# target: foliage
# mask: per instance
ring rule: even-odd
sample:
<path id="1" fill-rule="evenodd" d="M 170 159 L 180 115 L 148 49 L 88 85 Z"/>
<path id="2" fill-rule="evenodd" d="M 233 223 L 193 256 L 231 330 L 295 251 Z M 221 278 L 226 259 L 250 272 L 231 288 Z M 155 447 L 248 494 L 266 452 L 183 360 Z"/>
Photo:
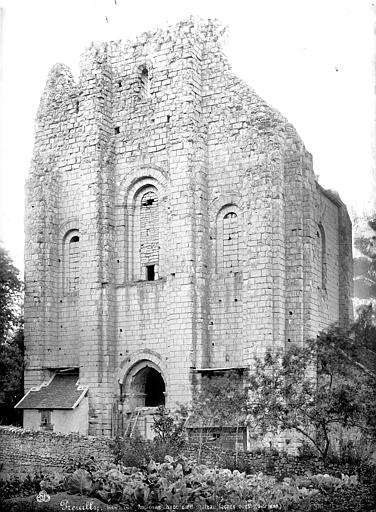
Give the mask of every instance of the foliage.
<path id="1" fill-rule="evenodd" d="M 73 494 L 78 494 L 82 495 L 85 494 L 90 495 L 91 491 L 92 491 L 93 487 L 92 475 L 85 469 L 80 468 L 75 470 L 73 474 L 66 477 L 65 482 L 65 488 Z"/>
<path id="2" fill-rule="evenodd" d="M 0 247 L 0 343 L 4 343 L 8 338 L 10 332 L 18 324 L 19 318 L 22 283 L 18 277 L 19 272 L 13 264 L 12 260 L 4 249 Z"/>
<path id="3" fill-rule="evenodd" d="M 277 484 L 274 478 L 261 475 L 246 475 L 237 471 L 232 472 L 226 469 L 209 468 L 202 465 L 196 465 L 182 458 L 175 460 L 171 457 L 167 457 L 163 464 L 152 461 L 142 469 L 119 466 L 101 469 L 92 476 L 96 489 L 94 494 L 107 503 L 119 503 L 128 509 L 132 509 L 137 507 L 168 506 L 190 507 L 194 509 L 210 506 L 216 509 L 228 505 L 235 507 L 261 510 L 270 504 L 281 505 L 296 502 L 318 492 L 300 488 L 294 485 Z"/>
<path id="4" fill-rule="evenodd" d="M 138 438 L 134 438 L 117 436 L 112 440 L 111 446 L 115 463 L 119 463 L 131 467 L 140 467 L 148 462 L 150 458 L 150 442 Z"/>
<path id="5" fill-rule="evenodd" d="M 226 373 L 224 376 L 202 377 L 200 390 L 196 393 L 191 408 L 191 418 L 193 422 L 200 426 L 229 426 L 243 425 L 247 406 L 248 396 L 247 389 L 243 386 L 241 377 L 235 373 Z"/>
<path id="6" fill-rule="evenodd" d="M 355 298 L 356 302 L 364 303 L 366 301 L 375 303 L 376 293 L 376 215 L 371 215 L 354 219 L 354 245 L 361 255 L 354 258 L 354 278 Z"/>
<path id="7" fill-rule="evenodd" d="M 376 507 L 375 496 L 376 496 L 374 486 L 362 485 L 360 486 L 355 486 L 343 487 L 326 492 L 327 491 L 320 492 L 314 496 L 309 505 L 309 508 L 292 509 L 298 512 L 302 512 L 306 511 L 313 512 L 374 512 Z"/>
<path id="8" fill-rule="evenodd" d="M 231 471 L 227 469 L 209 468 L 203 465 L 198 465 L 182 457 L 175 459 L 166 456 L 164 463 L 151 462 L 141 468 L 131 468 L 120 465 L 109 464 L 94 472 L 90 477 L 91 481 L 86 487 L 86 494 L 97 497 L 108 504 L 118 504 L 129 510 L 137 509 L 146 510 L 158 506 L 164 508 L 189 508 L 193 509 L 208 508 L 217 509 L 229 507 L 234 510 L 266 510 L 271 507 L 281 510 L 309 510 L 308 505 L 321 493 L 329 494 L 343 489 L 357 487 L 358 483 L 356 476 L 338 478 L 320 474 L 319 475 L 291 478 L 287 478 L 282 482 L 277 482 L 274 478 L 261 474 L 247 475 L 238 471 Z M 75 486 L 70 491 L 77 490 Z"/>
<path id="9" fill-rule="evenodd" d="M 55 472 L 51 474 L 41 475 L 40 489 L 45 491 L 50 494 L 54 494 L 63 491 L 66 487 L 66 477 L 63 473 Z"/>
<path id="10" fill-rule="evenodd" d="M 0 481 L 0 494 L 5 498 L 19 496 L 36 495 L 42 488 L 50 494 L 60 493 L 64 487 L 70 493 L 81 494 L 92 499 L 96 498 L 109 505 L 118 504 L 128 510 L 148 510 L 158 507 L 162 509 L 183 508 L 194 510 L 208 508 L 216 510 L 223 509 L 261 511 L 273 509 L 303 511 L 371 511 L 374 504 L 371 486 L 360 484 L 357 477 L 344 475 L 336 477 L 325 474 L 307 475 L 287 478 L 280 482 L 273 477 L 260 473 L 247 475 L 236 470 L 210 468 L 204 465 L 199 465 L 183 457 L 173 458 L 168 456 L 161 464 L 152 460 L 140 468 L 109 463 L 93 465 L 90 461 L 91 472 L 84 468 L 74 468 L 79 459 L 71 467 L 71 473 L 65 476 L 61 474 L 45 475 L 37 472 L 34 476 L 28 475 L 24 480 L 14 476 L 5 481 Z M 338 507 L 339 502 L 343 508 Z"/>
<path id="11" fill-rule="evenodd" d="M 20 416 L 19 411 L 15 411 L 13 407 L 20 399 L 23 394 L 24 341 L 22 320 L 20 315 L 22 284 L 18 276 L 18 271 L 5 251 L 0 247 L 0 407 L 2 419 L 8 423 L 20 424 Z"/>
<path id="12" fill-rule="evenodd" d="M 376 306 L 371 303 L 360 307 L 358 310 L 358 318 L 353 327 L 354 334 L 360 345 L 365 347 L 376 352 Z"/>
<path id="13" fill-rule="evenodd" d="M 6 342 L 0 344 L 0 407 L 2 419 L 8 424 L 21 424 L 21 418 L 20 411 L 14 410 L 14 405 L 23 397 L 23 381 L 24 359 L 24 337 L 23 326 L 21 326 L 12 338 Z"/>
<path id="14" fill-rule="evenodd" d="M 304 346 L 291 345 L 284 354 L 267 352 L 263 360 L 256 360 L 255 371 L 250 378 L 251 402 L 249 406 L 249 423 L 252 431 L 259 435 L 263 435 L 269 432 L 276 434 L 282 431 L 294 430 L 310 442 L 320 456 L 326 458 L 331 451 L 332 434 L 336 429 L 355 427 L 361 430 L 365 436 L 376 438 L 375 417 L 375 387 L 373 379 L 357 370 L 353 360 L 358 341 L 353 337 L 353 330 L 342 330 L 337 327 L 332 327 L 320 334 L 316 340 L 311 340 Z"/>
<path id="15" fill-rule="evenodd" d="M 354 239 L 354 244 L 357 249 L 363 254 L 372 260 L 372 264 L 370 270 L 374 279 L 376 279 L 376 246 L 375 242 L 376 238 L 376 215 L 358 219 L 355 220 L 357 233 Z M 362 229 L 361 223 L 366 221 L 367 227 Z"/>
<path id="16" fill-rule="evenodd" d="M 182 446 L 180 442 L 177 444 L 168 440 L 162 441 L 158 438 L 151 441 L 138 438 L 121 437 L 119 436 L 112 441 L 112 450 L 115 463 L 119 463 L 131 467 L 141 467 L 149 462 L 150 458 L 160 463 L 164 460 L 166 455 L 173 455 L 178 453 Z"/>
<path id="17" fill-rule="evenodd" d="M 94 456 L 89 457 L 83 456 L 79 454 L 73 454 L 68 462 L 64 465 L 63 471 L 70 474 L 79 469 L 83 469 L 87 471 L 91 474 L 92 473 L 101 467 L 101 463 L 95 460 Z"/>
<path id="18" fill-rule="evenodd" d="M 349 464 L 353 467 L 359 467 L 363 465 L 368 465 L 369 461 L 370 461 L 375 448 L 371 442 L 366 438 L 360 437 L 360 439 L 352 439 L 339 442 L 339 448 L 338 453 L 336 456 L 338 460 L 341 464 Z M 375 468 L 375 476 L 376 474 L 376 466 Z"/>
<path id="19" fill-rule="evenodd" d="M 41 489 L 40 483 L 44 476 L 39 472 L 37 472 L 33 474 L 28 474 L 24 477 L 16 475 L 11 475 L 5 479 L 0 479 L 0 495 L 3 499 L 10 498 L 18 496 L 27 496 L 37 494 Z"/>
<path id="20" fill-rule="evenodd" d="M 154 439 L 154 443 L 165 445 L 176 452 L 182 449 L 186 441 L 186 435 L 184 429 L 188 414 L 188 411 L 186 407 L 182 406 L 175 412 L 170 411 L 163 406 L 159 406 L 156 413 L 153 417 L 153 423 L 152 428 L 156 435 Z M 174 455 L 171 452 L 170 455 Z"/>
<path id="21" fill-rule="evenodd" d="M 185 407 L 181 406 L 177 411 L 171 412 L 164 407 L 160 406 L 153 418 L 153 423 L 152 428 L 156 434 L 153 440 L 146 440 L 136 437 L 124 437 L 118 436 L 113 439 L 112 444 L 112 450 L 115 462 L 123 464 L 130 467 L 140 467 L 145 464 L 151 459 L 159 462 L 163 461 L 166 455 L 177 455 L 184 448 L 186 441 L 186 436 L 184 428 L 187 415 L 187 411 Z"/>

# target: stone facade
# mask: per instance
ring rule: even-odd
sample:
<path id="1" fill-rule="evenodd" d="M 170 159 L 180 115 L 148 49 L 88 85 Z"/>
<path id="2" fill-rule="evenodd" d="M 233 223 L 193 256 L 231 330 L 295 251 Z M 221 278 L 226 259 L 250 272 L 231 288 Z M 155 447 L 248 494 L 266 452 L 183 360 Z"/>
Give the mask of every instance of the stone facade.
<path id="1" fill-rule="evenodd" d="M 315 181 L 311 157 L 293 127 L 232 72 L 221 48 L 222 30 L 216 23 L 187 20 L 167 30 L 144 34 L 133 42 L 113 42 L 92 46 L 83 54 L 79 80 L 76 84 L 68 68 L 58 63 L 51 71 L 38 109 L 34 155 L 26 188 L 25 333 L 28 365 L 25 374 L 25 390 L 49 378 L 51 372 L 68 367 L 79 368 L 81 385 L 89 386 L 89 433 L 98 435 L 113 432 L 114 411 L 130 411 L 137 405 L 173 404 L 190 400 L 201 369 L 247 367 L 268 348 L 282 349 L 289 343 L 300 343 L 332 322 L 347 323 L 351 317 L 352 271 L 351 224 L 345 207 L 337 196 L 322 189 Z"/>

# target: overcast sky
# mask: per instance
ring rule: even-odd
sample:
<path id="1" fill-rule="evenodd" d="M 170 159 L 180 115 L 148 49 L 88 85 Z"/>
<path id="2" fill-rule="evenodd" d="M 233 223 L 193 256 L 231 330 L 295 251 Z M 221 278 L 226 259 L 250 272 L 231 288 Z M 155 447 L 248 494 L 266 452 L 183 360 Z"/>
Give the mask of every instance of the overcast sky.
<path id="1" fill-rule="evenodd" d="M 375 4 L 370 0 L 217 0 L 133 1 L 125 0 L 0 0 L 2 9 L 0 88 L 0 238 L 19 268 L 23 268 L 23 242 L 24 184 L 32 156 L 34 120 L 39 100 L 50 68 L 57 62 L 65 62 L 78 75 L 80 54 L 90 42 L 133 38 L 140 32 L 174 23 L 192 15 L 204 18 L 216 18 L 229 27 L 226 52 L 235 72 L 250 84 L 260 95 L 294 124 L 308 149 L 313 155 L 315 173 L 324 187 L 337 190 L 351 209 L 359 213 L 370 207 L 375 191 L 372 181 L 375 171 L 374 155 L 375 89 Z"/>

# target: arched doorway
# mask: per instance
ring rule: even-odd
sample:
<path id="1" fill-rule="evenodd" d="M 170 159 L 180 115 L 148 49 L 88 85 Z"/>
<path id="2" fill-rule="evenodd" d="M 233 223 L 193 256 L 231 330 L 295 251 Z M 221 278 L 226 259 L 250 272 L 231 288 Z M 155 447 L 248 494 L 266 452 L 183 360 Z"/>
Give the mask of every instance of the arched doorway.
<path id="1" fill-rule="evenodd" d="M 121 425 L 122 435 L 128 435 L 132 437 L 136 433 L 146 439 L 152 439 L 155 435 L 152 425 L 154 416 L 157 411 L 157 407 L 165 405 L 166 401 L 166 382 L 165 377 L 158 364 L 148 359 L 142 359 L 133 364 L 125 373 L 123 383 L 121 387 L 123 393 L 121 398 L 122 410 L 121 417 L 124 419 L 120 421 Z"/>
<path id="2" fill-rule="evenodd" d="M 124 373 L 122 386 L 122 390 L 124 405 L 124 410 L 132 411 L 138 408 L 154 408 L 166 404 L 167 390 L 167 385 L 165 376 L 163 371 L 157 363 L 152 360 L 144 358 L 139 360 L 129 367 Z"/>
<path id="3" fill-rule="evenodd" d="M 166 390 L 165 383 L 161 374 L 154 368 L 150 366 L 145 366 L 138 371 L 133 377 L 130 384 L 130 396 L 136 397 L 137 406 L 152 407 L 156 407 L 161 405 L 165 405 L 165 392 Z"/>

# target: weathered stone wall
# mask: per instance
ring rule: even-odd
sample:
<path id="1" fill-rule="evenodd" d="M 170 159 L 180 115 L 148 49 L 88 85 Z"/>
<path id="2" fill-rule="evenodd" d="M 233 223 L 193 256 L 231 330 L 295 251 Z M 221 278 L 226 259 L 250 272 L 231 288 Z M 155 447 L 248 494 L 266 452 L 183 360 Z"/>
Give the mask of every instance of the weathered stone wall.
<path id="1" fill-rule="evenodd" d="M 356 474 L 359 468 L 353 465 L 345 463 L 336 463 L 329 460 L 325 461 L 321 459 L 314 457 L 301 458 L 297 456 L 265 450 L 264 452 L 244 452 L 224 449 L 219 446 L 204 447 L 193 444 L 186 454 L 190 457 L 204 464 L 211 466 L 234 468 L 245 471 L 249 474 L 261 473 L 272 475 L 281 480 L 294 475 L 315 474 L 329 474 L 334 476 L 341 477 L 341 474 L 350 475 Z"/>
<path id="2" fill-rule="evenodd" d="M 213 22 L 200 23 L 189 20 L 169 29 L 141 35 L 136 41 L 93 45 L 83 54 L 79 81 L 76 85 L 68 68 L 57 64 L 50 73 L 38 112 L 35 151 L 27 187 L 26 224 L 26 269 L 25 330 L 28 365 L 25 376 L 25 389 L 42 381 L 51 369 L 79 365 L 81 383 L 89 386 L 90 412 L 89 432 L 99 434 L 111 432 L 111 408 L 134 364 L 151 362 L 161 373 L 166 384 L 166 405 L 189 401 L 196 368 L 248 366 L 268 348 L 283 349 L 288 342 L 301 342 L 329 323 L 348 318 L 351 277 L 351 228 L 343 204 L 316 186 L 311 158 L 293 127 L 232 72 L 221 48 L 222 29 Z M 80 265 L 77 289 L 68 286 L 70 269 L 67 263 L 72 235 L 79 238 Z M 318 234 L 321 225 L 325 233 L 326 263 L 320 266 Z M 147 219 L 142 204 L 150 198 L 156 201 Z M 147 281 L 147 265 L 154 265 L 155 280 Z"/>
<path id="3" fill-rule="evenodd" d="M 25 430 L 15 427 L 0 426 L 0 462 L 1 466 L 0 475 L 19 473 L 26 473 L 40 469 L 42 472 L 49 473 L 60 470 L 74 459 L 88 460 L 92 458 L 98 463 L 112 460 L 110 444 L 110 439 L 106 437 L 87 437 L 74 434 L 60 434 L 51 432 L 31 431 Z"/>
<path id="4" fill-rule="evenodd" d="M 29 431 L 14 427 L 0 426 L 0 476 L 21 473 L 32 473 L 40 469 L 43 473 L 51 473 L 62 470 L 65 466 L 75 460 L 88 461 L 92 459 L 97 463 L 114 461 L 110 446 L 111 440 L 107 437 L 81 436 L 73 434 L 58 434 L 50 432 L 43 432 Z M 213 444 L 209 446 L 192 441 L 190 445 L 185 451 L 185 455 L 206 464 L 231 468 L 238 468 L 249 473 L 263 472 L 281 478 L 288 476 L 304 474 L 308 471 L 314 474 L 320 473 L 341 474 L 354 474 L 354 468 L 345 464 L 340 465 L 314 458 L 303 459 L 283 453 L 267 452 L 260 453 L 229 450 Z M 237 439 L 241 439 L 243 434 L 238 434 Z"/>

